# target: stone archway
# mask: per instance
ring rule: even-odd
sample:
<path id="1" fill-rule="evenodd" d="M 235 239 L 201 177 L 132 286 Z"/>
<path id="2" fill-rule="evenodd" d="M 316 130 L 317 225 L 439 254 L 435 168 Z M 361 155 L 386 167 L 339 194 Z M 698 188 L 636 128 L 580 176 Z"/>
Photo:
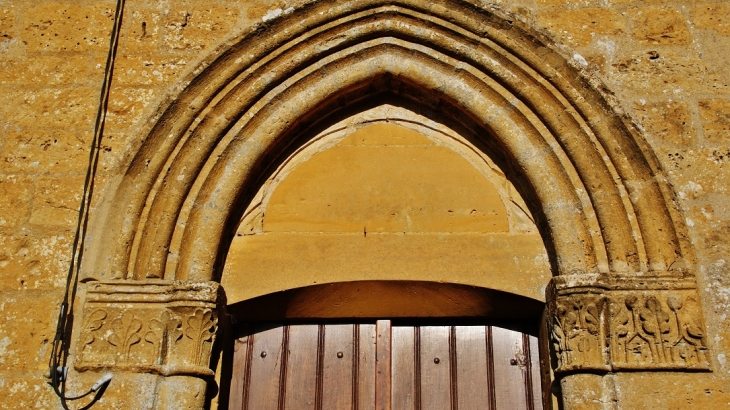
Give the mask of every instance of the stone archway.
<path id="1" fill-rule="evenodd" d="M 691 255 L 684 228 L 656 160 L 636 130 L 614 110 L 610 96 L 593 80 L 584 77 L 542 37 L 529 28 L 455 0 L 429 2 L 358 0 L 312 4 L 242 37 L 211 57 L 168 106 L 152 127 L 114 194 L 98 214 L 93 230 L 100 239 L 86 252 L 95 259 L 85 267 L 87 286 L 83 328 L 77 332 L 78 369 L 112 368 L 121 371 L 156 373 L 164 377 L 160 386 L 160 407 L 176 403 L 199 408 L 204 382 L 199 378 L 211 376 L 208 361 L 216 327 L 220 275 L 234 229 L 252 192 L 276 160 L 299 143 L 301 137 L 362 109 L 386 101 L 408 106 L 467 134 L 508 172 L 535 215 L 555 273 L 547 298 L 551 311 L 552 337 L 558 372 L 681 369 L 707 369 L 709 365 Z M 580 380 L 580 373 L 565 378 L 570 395 L 570 380 Z M 157 326 L 142 331 L 142 322 Z"/>

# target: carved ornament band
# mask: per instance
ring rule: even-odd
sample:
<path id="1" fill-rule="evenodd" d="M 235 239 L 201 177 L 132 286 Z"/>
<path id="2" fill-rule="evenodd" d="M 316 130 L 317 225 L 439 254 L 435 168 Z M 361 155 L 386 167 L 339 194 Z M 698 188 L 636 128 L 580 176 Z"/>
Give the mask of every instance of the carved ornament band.
<path id="1" fill-rule="evenodd" d="M 219 284 L 215 282 L 192 283 L 153 281 L 138 282 L 120 281 L 118 282 L 94 283 L 88 285 L 83 311 L 83 327 L 77 348 L 78 356 L 75 366 L 79 371 L 112 367 L 122 370 L 168 375 L 180 375 L 213 376 L 209 366 L 210 355 L 217 329 L 218 306 L 225 304 L 220 302 Z"/>
<path id="2" fill-rule="evenodd" d="M 684 276 L 626 277 L 599 275 L 573 275 L 554 278 L 548 291 L 549 327 L 552 348 L 557 360 L 557 372 L 588 370 L 593 371 L 643 370 L 710 370 L 705 328 L 694 278 Z"/>

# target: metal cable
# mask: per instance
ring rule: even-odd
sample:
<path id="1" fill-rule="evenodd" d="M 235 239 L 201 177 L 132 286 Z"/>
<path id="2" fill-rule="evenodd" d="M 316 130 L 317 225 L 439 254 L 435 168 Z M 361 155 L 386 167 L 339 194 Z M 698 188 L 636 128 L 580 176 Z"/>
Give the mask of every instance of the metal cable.
<path id="1" fill-rule="evenodd" d="M 67 363 L 69 342 L 73 320 L 73 305 L 76 293 L 89 217 L 89 211 L 93 195 L 93 187 L 99 160 L 99 155 L 109 99 L 113 69 L 117 51 L 124 8 L 125 0 L 117 0 L 113 26 L 111 31 L 110 42 L 99 101 L 99 105 L 95 121 L 93 138 L 91 142 L 88 165 L 83 190 L 72 248 L 71 260 L 67 276 L 64 296 L 59 313 L 57 326 L 49 362 L 51 382 L 54 391 L 58 396 L 64 409 L 68 410 L 67 401 L 77 400 L 87 396 L 93 392 L 97 393 L 93 401 L 82 408 L 89 408 L 97 399 L 98 393 L 104 389 L 96 386 L 82 395 L 71 397 L 65 396 L 66 372 L 58 369 L 65 369 Z"/>

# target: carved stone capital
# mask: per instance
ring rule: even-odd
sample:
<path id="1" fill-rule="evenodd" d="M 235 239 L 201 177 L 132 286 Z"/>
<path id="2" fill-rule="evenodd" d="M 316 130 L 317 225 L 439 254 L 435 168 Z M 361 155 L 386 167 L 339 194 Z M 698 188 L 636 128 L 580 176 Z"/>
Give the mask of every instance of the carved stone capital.
<path id="1" fill-rule="evenodd" d="M 79 371 L 112 367 L 116 369 L 164 375 L 180 375 L 213 376 L 209 363 L 212 347 L 217 331 L 218 306 L 223 306 L 218 282 L 189 283 L 185 282 L 153 281 L 135 282 L 125 281 L 88 284 L 83 311 L 83 325 L 77 349 L 78 355 L 75 366 Z"/>
<path id="2" fill-rule="evenodd" d="M 694 279 L 689 276 L 681 276 L 624 277 L 593 274 L 554 277 L 550 284 L 548 299 L 549 325 L 551 343 L 557 362 L 556 372 L 580 371 L 661 370 L 710 370 L 705 328 Z"/>

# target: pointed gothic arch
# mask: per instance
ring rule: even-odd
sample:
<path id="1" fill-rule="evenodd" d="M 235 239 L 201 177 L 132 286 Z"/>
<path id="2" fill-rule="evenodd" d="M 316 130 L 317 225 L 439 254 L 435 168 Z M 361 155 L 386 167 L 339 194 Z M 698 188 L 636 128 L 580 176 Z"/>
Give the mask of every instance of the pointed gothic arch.
<path id="1" fill-rule="evenodd" d="M 536 34 L 458 2 L 424 10 L 414 2 L 355 2 L 310 7 L 241 39 L 209 65 L 175 99 L 149 133 L 121 183 L 113 202 L 126 208 L 108 219 L 104 231 L 116 239 L 103 260 L 112 262 L 95 270 L 101 278 L 214 279 L 215 256 L 224 244 L 226 222 L 239 207 L 231 206 L 267 153 L 290 143 L 302 131 L 328 120 L 329 116 L 373 98 L 401 98 L 461 122 L 464 115 L 487 145 L 496 146 L 524 179 L 545 217 L 545 236 L 554 247 L 559 274 L 658 271 L 681 271 L 688 251 L 680 245 L 677 226 L 661 187 L 661 171 L 636 132 L 611 109 L 605 97 Z M 174 231 L 184 225 L 185 240 L 179 253 L 180 262 L 174 272 L 166 268 Z M 190 212 L 183 212 L 185 200 L 191 201 Z M 591 234 L 591 219 L 601 231 Z"/>
<path id="2" fill-rule="evenodd" d="M 250 193 L 272 164 L 303 138 L 349 114 L 384 101 L 407 106 L 458 129 L 499 161 L 533 207 L 556 276 L 549 298 L 559 370 L 617 370 L 623 368 L 707 368 L 704 339 L 695 340 L 697 361 L 633 362 L 603 353 L 612 328 L 609 306 L 626 304 L 631 315 L 630 292 L 642 291 L 641 298 L 655 299 L 675 311 L 696 302 L 691 250 L 684 238 L 686 228 L 673 205 L 660 168 L 647 145 L 596 80 L 582 75 L 547 39 L 525 25 L 457 0 L 416 1 L 353 0 L 315 2 L 229 42 L 192 75 L 151 128 L 109 203 L 115 207 L 97 218 L 97 230 L 102 236 L 89 252 L 97 257 L 86 269 L 86 281 L 98 281 L 89 292 L 114 294 L 109 286 L 169 286 L 179 280 L 189 285 L 218 281 L 228 244 Z M 597 356 L 568 359 L 560 354 L 569 347 L 563 317 L 575 311 L 583 315 L 591 306 L 601 324 L 599 331 L 573 324 L 596 344 Z M 214 296 L 199 300 L 186 296 L 207 309 L 216 304 Z M 160 374 L 177 374 L 152 366 Z M 194 365 L 206 367 L 199 357 Z M 691 314 L 702 320 L 698 309 Z"/>

